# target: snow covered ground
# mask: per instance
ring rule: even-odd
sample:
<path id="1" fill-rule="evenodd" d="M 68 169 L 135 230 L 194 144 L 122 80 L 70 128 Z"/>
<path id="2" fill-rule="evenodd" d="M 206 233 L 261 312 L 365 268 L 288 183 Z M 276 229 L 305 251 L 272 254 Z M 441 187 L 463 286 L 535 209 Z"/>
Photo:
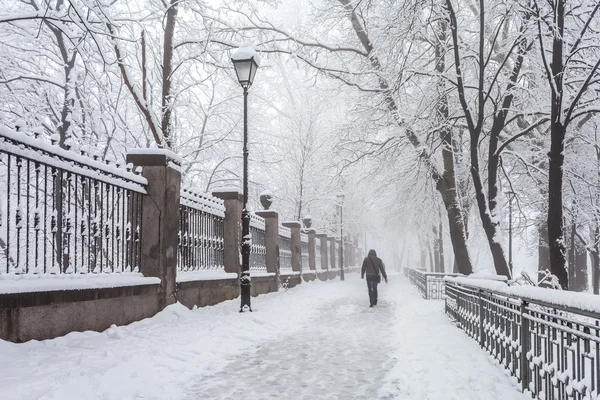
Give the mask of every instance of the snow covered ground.
<path id="1" fill-rule="evenodd" d="M 511 382 L 465 334 L 450 323 L 443 314 L 443 301 L 424 301 L 401 275 L 390 276 L 390 284 L 380 286 L 380 304 L 375 308 L 369 308 L 366 284 L 355 275 L 349 275 L 346 282 L 308 283 L 290 290 L 253 298 L 254 313 L 237 314 L 237 300 L 191 311 L 180 305 L 173 305 L 155 317 L 124 327 L 114 327 L 102 333 L 75 333 L 53 340 L 15 344 L 0 341 L 0 400 L 54 399 L 237 399 L 513 399 L 527 398 L 512 387 Z"/>

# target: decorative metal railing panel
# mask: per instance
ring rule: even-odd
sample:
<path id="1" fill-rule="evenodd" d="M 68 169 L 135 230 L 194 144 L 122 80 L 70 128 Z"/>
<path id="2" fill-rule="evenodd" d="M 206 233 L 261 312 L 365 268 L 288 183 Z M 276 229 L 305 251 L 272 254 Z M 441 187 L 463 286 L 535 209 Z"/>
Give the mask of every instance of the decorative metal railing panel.
<path id="1" fill-rule="evenodd" d="M 404 273 L 418 289 L 425 299 L 445 299 L 445 284 L 444 277 L 449 276 L 462 276 L 461 274 L 447 273 L 436 273 L 426 272 L 422 270 L 414 269 L 405 269 Z"/>
<path id="2" fill-rule="evenodd" d="M 224 206 L 222 201 L 207 194 L 198 194 L 183 190 L 180 200 L 179 217 L 179 233 L 177 266 L 179 272 L 185 272 L 207 270 L 224 270 Z"/>
<path id="3" fill-rule="evenodd" d="M 281 272 L 288 272 L 293 270 L 292 265 L 291 230 L 285 227 L 279 226 L 279 266 Z"/>
<path id="4" fill-rule="evenodd" d="M 264 219 L 254 214 L 251 214 L 251 219 L 250 228 L 252 239 L 250 259 L 250 268 L 251 272 L 259 272 L 263 273 L 267 272 L 266 261 L 265 223 Z"/>
<path id="5" fill-rule="evenodd" d="M 496 360 L 497 363 L 520 382 L 523 390 L 530 391 L 533 397 L 546 400 L 571 399 L 580 400 L 599 397 L 600 389 L 600 314 L 556 304 L 550 304 L 540 300 L 515 296 L 453 282 L 446 282 L 446 314 Z"/>
<path id="6" fill-rule="evenodd" d="M 309 260 L 309 255 L 308 251 L 309 249 L 308 242 L 308 238 L 307 234 L 303 233 L 300 234 L 301 252 L 301 267 L 303 271 L 310 271 Z"/>
<path id="7" fill-rule="evenodd" d="M 113 165 L 99 161 L 97 155 L 91 160 L 84 151 L 77 153 L 58 147 L 55 141 L 48 143 L 41 136 L 30 137 L 0 125 L 0 186 L 4 189 L 0 195 L 0 275 L 18 275 L 112 273 L 139 271 L 141 252 L 141 229 L 142 199 L 145 194 L 146 179 L 131 172 L 132 165 L 123 168 L 123 162 Z"/>

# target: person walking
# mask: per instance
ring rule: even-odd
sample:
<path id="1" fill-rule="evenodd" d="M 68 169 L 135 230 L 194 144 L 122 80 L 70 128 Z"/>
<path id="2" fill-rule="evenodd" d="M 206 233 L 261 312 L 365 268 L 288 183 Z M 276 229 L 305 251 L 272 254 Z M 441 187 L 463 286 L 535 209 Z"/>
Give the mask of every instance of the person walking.
<path id="1" fill-rule="evenodd" d="M 371 249 L 363 261 L 361 271 L 361 279 L 364 279 L 366 273 L 366 278 L 370 301 L 370 307 L 374 307 L 377 303 L 378 298 L 377 285 L 381 282 L 381 274 L 387 284 L 388 280 L 383 261 L 379 258 L 378 258 L 375 250 Z"/>

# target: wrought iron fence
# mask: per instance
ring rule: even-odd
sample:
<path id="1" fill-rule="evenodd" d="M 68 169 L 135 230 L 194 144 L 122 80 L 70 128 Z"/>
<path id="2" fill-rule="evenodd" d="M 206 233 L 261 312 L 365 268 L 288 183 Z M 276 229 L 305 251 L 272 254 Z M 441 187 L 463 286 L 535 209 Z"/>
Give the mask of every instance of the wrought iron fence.
<path id="1" fill-rule="evenodd" d="M 425 299 L 445 299 L 445 282 L 444 278 L 448 276 L 462 276 L 461 274 L 447 273 L 434 273 L 428 272 L 418 269 L 404 269 L 404 273 L 410 280 L 412 284 L 414 284 Z"/>
<path id="2" fill-rule="evenodd" d="M 565 399 L 583 400 L 597 397 L 600 393 L 600 314 L 561 305 L 548 303 L 537 299 L 515 296 L 449 281 L 446 284 L 446 314 L 496 360 L 496 362 L 519 381 L 524 391 L 530 391 L 533 397 L 546 400 Z"/>
<path id="3" fill-rule="evenodd" d="M 206 270 L 224 270 L 224 247 L 223 243 L 224 231 L 224 206 L 222 201 L 207 194 L 197 194 L 184 189 L 181 194 L 179 213 L 179 233 L 177 266 L 179 272 L 184 272 Z"/>
<path id="4" fill-rule="evenodd" d="M 301 252 L 300 256 L 301 258 L 301 266 L 302 270 L 308 272 L 310 271 L 309 261 L 309 257 L 308 248 L 309 250 L 308 242 L 308 238 L 307 234 L 301 232 L 300 234 Z"/>
<path id="5" fill-rule="evenodd" d="M 279 264 L 281 272 L 288 272 L 293 270 L 292 265 L 291 233 L 290 229 L 285 227 L 279 226 Z"/>
<path id="6" fill-rule="evenodd" d="M 98 155 L 90 159 L 85 151 L 78 153 L 58 147 L 56 139 L 49 143 L 38 134 L 31 137 L 0 125 L 0 186 L 4 188 L 0 196 L 0 274 L 17 275 L 111 273 L 139 271 L 141 252 L 141 226 L 142 198 L 145 194 L 146 180 L 132 171 L 132 165 L 125 166 L 122 162 L 114 164 L 100 161 Z"/>
<path id="7" fill-rule="evenodd" d="M 266 263 L 266 254 L 265 231 L 265 219 L 251 213 L 250 228 L 252 239 L 250 259 L 250 268 L 251 272 L 267 272 Z"/>

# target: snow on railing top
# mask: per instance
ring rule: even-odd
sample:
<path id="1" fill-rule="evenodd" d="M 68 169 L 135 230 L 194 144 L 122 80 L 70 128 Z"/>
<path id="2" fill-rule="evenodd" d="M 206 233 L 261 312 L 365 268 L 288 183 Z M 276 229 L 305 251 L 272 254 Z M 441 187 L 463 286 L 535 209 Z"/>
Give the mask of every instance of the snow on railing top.
<path id="1" fill-rule="evenodd" d="M 588 293 L 578 293 L 534 286 L 509 286 L 505 283 L 493 280 L 475 279 L 464 277 L 447 277 L 444 279 L 448 282 L 492 292 L 506 296 L 521 299 L 533 303 L 541 303 L 559 308 L 571 308 L 600 314 L 600 296 L 595 295 Z"/>
<path id="2" fill-rule="evenodd" d="M 250 224 L 251 226 L 260 230 L 265 231 L 265 219 L 251 212 L 250 217 Z"/>
<path id="3" fill-rule="evenodd" d="M 279 228 L 279 236 L 286 238 L 291 239 L 291 229 L 288 228 L 280 225 Z"/>
<path id="4" fill-rule="evenodd" d="M 306 243 L 308 243 L 308 235 L 305 233 L 301 232 L 300 235 L 301 242 Z"/>
<path id="5" fill-rule="evenodd" d="M 198 193 L 192 192 L 187 189 L 183 189 L 181 194 L 180 201 L 182 205 L 200 210 L 224 218 L 225 216 L 225 212 L 224 201 L 215 197 L 207 193 Z"/>
<path id="6" fill-rule="evenodd" d="M 47 143 L 43 137 L 30 137 L 23 133 L 17 132 L 0 123 L 0 152 L 27 159 L 94 179 L 113 185 L 120 186 L 127 189 L 145 193 L 146 179 L 139 175 L 139 169 L 132 173 L 133 165 L 120 162 L 111 165 L 108 160 L 100 161 L 97 156 L 89 158 L 83 148 L 78 154 L 71 150 L 67 150 L 51 143 Z"/>

